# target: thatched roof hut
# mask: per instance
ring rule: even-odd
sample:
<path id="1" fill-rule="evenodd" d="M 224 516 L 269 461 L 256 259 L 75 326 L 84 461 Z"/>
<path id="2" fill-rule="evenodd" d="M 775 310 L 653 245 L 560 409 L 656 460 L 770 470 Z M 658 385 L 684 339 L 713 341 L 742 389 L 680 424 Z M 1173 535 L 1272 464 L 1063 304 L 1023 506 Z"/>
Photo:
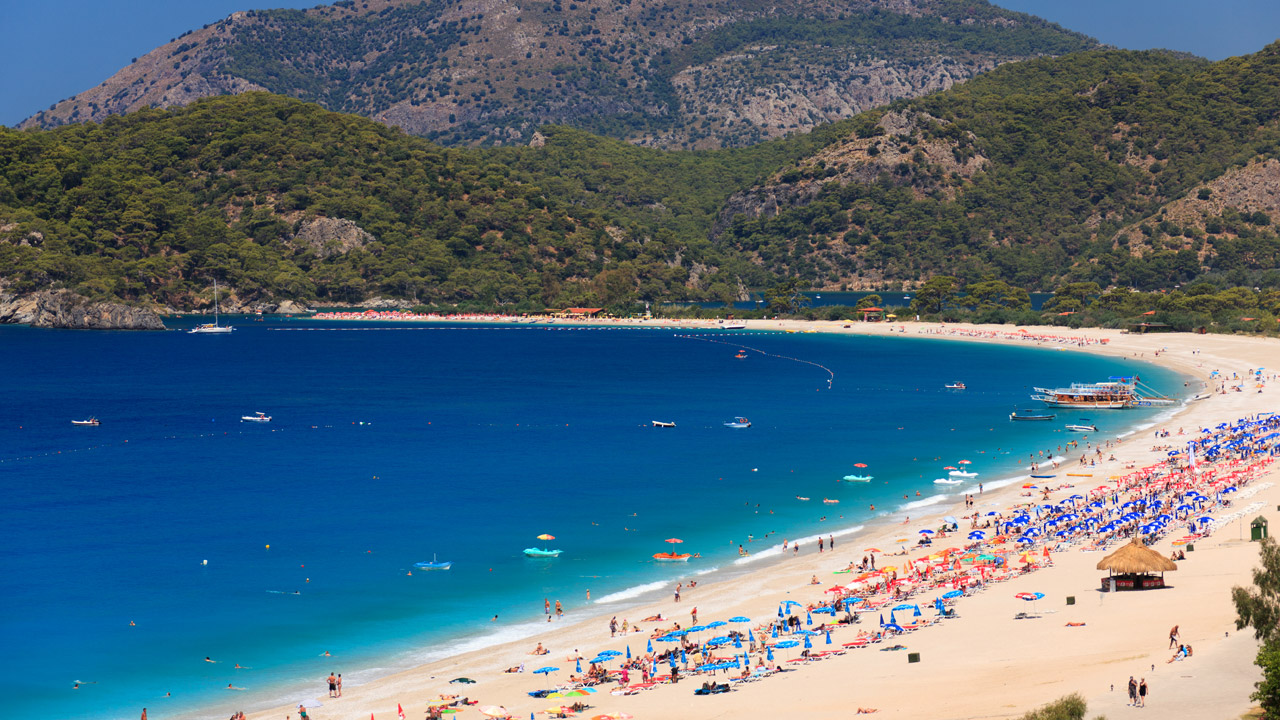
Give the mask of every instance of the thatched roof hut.
<path id="1" fill-rule="evenodd" d="M 1130 543 L 1123 546 L 1097 563 L 1097 569 L 1101 570 L 1105 569 L 1118 574 L 1139 574 L 1170 571 L 1178 570 L 1176 563 L 1162 554 L 1144 545 L 1136 536 Z"/>

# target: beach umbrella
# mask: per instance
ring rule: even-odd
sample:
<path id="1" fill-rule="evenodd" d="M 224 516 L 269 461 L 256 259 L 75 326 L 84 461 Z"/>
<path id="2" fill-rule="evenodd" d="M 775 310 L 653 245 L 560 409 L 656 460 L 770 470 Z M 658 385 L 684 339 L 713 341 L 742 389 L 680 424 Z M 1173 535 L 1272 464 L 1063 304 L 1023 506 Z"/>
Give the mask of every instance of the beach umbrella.
<path id="1" fill-rule="evenodd" d="M 893 630 L 897 632 L 904 632 L 904 629 L 899 625 L 895 623 L 890 623 L 884 626 L 887 629 Z"/>
<path id="2" fill-rule="evenodd" d="M 705 642 L 706 645 L 716 645 L 725 644 L 731 641 L 733 639 L 728 636 L 719 636 L 706 641 Z"/>
<path id="3" fill-rule="evenodd" d="M 804 640 L 804 646 L 807 650 L 808 649 L 812 648 L 812 644 L 811 640 L 807 635 Z"/>
<path id="4" fill-rule="evenodd" d="M 740 635 L 734 635 L 734 647 L 741 650 L 742 646 Z"/>
<path id="5" fill-rule="evenodd" d="M 539 534 L 536 539 L 547 541 L 555 539 L 555 536 L 548 534 Z"/>
<path id="6" fill-rule="evenodd" d="M 484 706 L 486 707 L 481 707 L 479 711 L 486 716 L 497 718 L 504 718 L 509 716 L 508 710 L 501 706 Z"/>
<path id="7" fill-rule="evenodd" d="M 941 596 L 944 599 L 952 599 L 960 597 L 964 595 L 963 591 L 957 590 L 953 590 L 945 593 Z"/>
<path id="8" fill-rule="evenodd" d="M 918 605 L 915 605 L 913 611 L 913 616 L 915 617 L 919 617 L 923 614 L 922 613 Z"/>
<path id="9" fill-rule="evenodd" d="M 919 534 L 934 534 L 934 531 L 927 529 L 923 529 L 918 531 Z"/>
<path id="10" fill-rule="evenodd" d="M 613 650 L 606 650 L 598 653 L 599 656 L 604 657 L 615 657 L 623 654 L 619 651 Z"/>
<path id="11" fill-rule="evenodd" d="M 755 640 L 754 636 L 753 631 L 749 629 L 748 637 L 748 641 L 751 643 L 755 643 Z"/>
<path id="12" fill-rule="evenodd" d="M 830 631 L 828 630 L 826 633 L 825 644 L 829 645 L 832 644 L 832 640 Z"/>
<path id="13" fill-rule="evenodd" d="M 786 649 L 793 648 L 799 646 L 799 641 L 793 640 L 785 640 L 775 644 L 774 648 L 775 647 L 779 649 Z"/>
<path id="14" fill-rule="evenodd" d="M 581 674 L 582 672 L 581 662 L 579 658 L 576 663 L 575 670 L 577 673 Z"/>
<path id="15" fill-rule="evenodd" d="M 647 642 L 646 651 L 647 653 L 651 653 L 653 652 L 653 648 L 652 641 L 650 640 L 648 641 Z"/>
<path id="16" fill-rule="evenodd" d="M 874 552 L 878 553 L 883 551 L 881 549 L 872 547 L 874 548 L 870 548 L 864 549 L 864 552 Z"/>
<path id="17" fill-rule="evenodd" d="M 914 605 L 910 603 L 902 603 L 892 608 L 895 611 L 913 609 Z"/>
<path id="18" fill-rule="evenodd" d="M 811 613 L 806 612 L 806 625 L 807 625 L 811 626 L 813 623 Z"/>
<path id="19" fill-rule="evenodd" d="M 884 626 L 885 624 L 882 612 L 879 617 L 879 624 L 880 626 Z"/>
<path id="20" fill-rule="evenodd" d="M 558 667 L 547 666 L 534 670 L 534 674 L 548 674 L 559 670 Z"/>
<path id="21" fill-rule="evenodd" d="M 775 623 L 772 628 L 772 638 L 776 639 L 778 636 L 778 627 Z"/>
<path id="22" fill-rule="evenodd" d="M 773 649 L 771 646 L 767 648 L 766 653 L 766 657 L 769 662 L 773 662 L 774 658 L 773 653 Z"/>
<path id="23" fill-rule="evenodd" d="M 896 619 L 895 615 L 893 611 L 891 611 L 891 615 L 890 617 L 889 624 L 896 624 Z"/>
<path id="24" fill-rule="evenodd" d="M 630 650 L 629 643 L 626 647 L 626 652 L 625 656 L 629 661 L 632 657 L 632 655 Z"/>
<path id="25" fill-rule="evenodd" d="M 742 616 L 737 616 L 730 618 L 729 622 L 736 623 L 746 623 L 750 622 L 750 618 Z"/>
<path id="26" fill-rule="evenodd" d="M 686 652 L 682 647 L 680 658 L 682 663 L 687 665 L 688 662 Z"/>

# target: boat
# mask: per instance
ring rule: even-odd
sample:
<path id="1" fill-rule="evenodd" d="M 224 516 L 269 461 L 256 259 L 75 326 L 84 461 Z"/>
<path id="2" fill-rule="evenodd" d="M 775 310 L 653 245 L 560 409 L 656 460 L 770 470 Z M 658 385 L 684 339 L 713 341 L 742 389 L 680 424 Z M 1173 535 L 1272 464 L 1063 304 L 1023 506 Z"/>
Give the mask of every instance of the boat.
<path id="1" fill-rule="evenodd" d="M 1090 383 L 1073 383 L 1069 386 L 1050 389 L 1035 387 L 1031 398 L 1042 402 L 1051 407 L 1085 408 L 1098 409 L 1119 409 L 1165 405 L 1173 405 L 1176 400 L 1156 394 L 1149 388 L 1143 388 L 1146 392 L 1153 393 L 1150 397 L 1139 394 L 1140 381 L 1138 377 L 1112 376 L 1106 382 Z"/>
<path id="2" fill-rule="evenodd" d="M 450 569 L 452 565 L 452 561 L 438 561 L 433 553 L 433 560 L 415 563 L 414 567 L 423 570 L 446 570 Z"/>
<path id="3" fill-rule="evenodd" d="M 745 351 L 739 350 L 737 354 L 733 356 L 737 359 L 745 359 L 749 356 L 744 352 Z"/>
<path id="4" fill-rule="evenodd" d="M 1029 477 L 1036 479 L 1051 479 L 1057 476 L 1053 474 L 1033 474 Z"/>
<path id="5" fill-rule="evenodd" d="M 1012 421 L 1047 421 L 1055 419 L 1056 415 L 1051 413 L 1038 414 L 1030 411 L 1025 411 L 1021 412 L 1015 409 L 1008 418 Z"/>
<path id="6" fill-rule="evenodd" d="M 652 427 L 668 428 L 672 428 L 676 427 L 676 422 L 671 422 L 652 420 Z"/>
<path id="7" fill-rule="evenodd" d="M 747 428 L 751 427 L 751 423 L 746 417 L 735 417 L 733 421 L 723 423 L 724 427 L 731 428 Z"/>
<path id="8" fill-rule="evenodd" d="M 534 548 L 527 548 L 522 551 L 526 556 L 538 558 L 557 558 L 563 551 L 559 549 L 553 550 Z"/>
<path id="9" fill-rule="evenodd" d="M 1088 424 L 1067 424 L 1064 429 L 1073 432 L 1096 432 L 1098 428 L 1094 425 Z"/>
<path id="10" fill-rule="evenodd" d="M 971 471 L 954 470 L 949 473 L 950 477 L 961 478 L 970 478 L 977 477 L 979 473 Z"/>
<path id="11" fill-rule="evenodd" d="M 934 484 L 948 485 L 952 485 L 961 484 L 963 480 L 955 478 L 939 478 L 934 480 Z"/>
<path id="12" fill-rule="evenodd" d="M 872 480 L 874 476 L 852 475 L 843 476 L 843 480 L 847 481 L 856 482 L 868 482 Z"/>
<path id="13" fill-rule="evenodd" d="M 746 324 L 741 322 L 737 322 L 735 323 L 723 323 L 719 325 L 720 329 L 729 330 L 742 330 L 747 328 Z"/>
<path id="14" fill-rule="evenodd" d="M 72 420 L 71 423 L 76 426 L 99 426 L 100 422 L 97 418 L 92 416 L 85 420 Z"/>
<path id="15" fill-rule="evenodd" d="M 949 384 L 944 385 L 945 389 L 958 390 L 962 390 L 966 389 L 966 385 L 962 382 L 957 381 Z"/>
<path id="16" fill-rule="evenodd" d="M 257 412 L 256 414 L 243 416 L 240 418 L 242 422 L 253 422 L 264 423 L 271 422 L 272 418 L 261 412 Z"/>
<path id="17" fill-rule="evenodd" d="M 654 559 L 661 562 L 687 562 L 692 555 L 688 553 L 661 552 L 653 555 Z"/>
<path id="18" fill-rule="evenodd" d="M 834 499 L 824 498 L 822 502 L 826 504 L 838 504 L 839 500 L 838 499 Z"/>
<path id="19" fill-rule="evenodd" d="M 233 326 L 221 326 L 219 323 L 219 299 L 217 283 L 215 279 L 214 283 L 215 295 L 215 321 L 211 324 L 200 324 L 188 331 L 188 334 L 214 334 L 229 333 L 233 331 Z"/>

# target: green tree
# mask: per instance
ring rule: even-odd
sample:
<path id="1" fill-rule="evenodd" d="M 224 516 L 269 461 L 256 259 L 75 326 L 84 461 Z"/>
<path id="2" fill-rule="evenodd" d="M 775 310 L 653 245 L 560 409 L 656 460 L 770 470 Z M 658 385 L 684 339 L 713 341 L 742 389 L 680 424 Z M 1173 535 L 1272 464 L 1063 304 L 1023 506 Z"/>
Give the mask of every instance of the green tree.
<path id="1" fill-rule="evenodd" d="M 955 299 L 959 280 L 951 276 L 935 276 L 924 283 L 916 292 L 910 307 L 913 313 L 920 314 L 931 314 L 940 312 Z"/>
<path id="2" fill-rule="evenodd" d="M 863 297 L 855 306 L 854 310 L 860 310 L 872 307 L 880 307 L 883 302 L 882 296 L 873 293 Z"/>
<path id="3" fill-rule="evenodd" d="M 1260 567 L 1253 569 L 1253 588 L 1234 586 L 1230 594 L 1237 611 L 1236 626 L 1238 630 L 1252 626 L 1256 638 L 1263 642 L 1254 663 L 1263 670 L 1263 679 L 1255 684 L 1256 690 L 1250 697 L 1259 702 L 1268 716 L 1280 715 L 1280 547 L 1273 538 L 1263 538 L 1260 543 Z"/>
<path id="4" fill-rule="evenodd" d="M 791 277 L 779 282 L 764 292 L 764 296 L 767 307 L 770 311 L 786 314 L 794 314 L 810 304 L 810 299 L 801 292 L 801 280 L 797 277 Z"/>

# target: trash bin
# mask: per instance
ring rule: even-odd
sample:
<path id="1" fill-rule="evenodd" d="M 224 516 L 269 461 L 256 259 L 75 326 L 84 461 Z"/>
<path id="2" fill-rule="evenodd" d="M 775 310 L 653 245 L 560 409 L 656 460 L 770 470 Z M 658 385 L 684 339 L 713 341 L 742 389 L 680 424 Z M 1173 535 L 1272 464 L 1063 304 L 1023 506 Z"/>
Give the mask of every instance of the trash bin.
<path id="1" fill-rule="evenodd" d="M 1194 543 L 1188 543 L 1184 549 L 1188 552 L 1193 552 L 1195 549 Z"/>
<path id="2" fill-rule="evenodd" d="M 1268 523 L 1264 516 L 1259 516 L 1252 521 L 1250 526 L 1251 530 L 1251 541 L 1258 541 L 1264 538 L 1268 537 L 1267 527 Z"/>
<path id="3" fill-rule="evenodd" d="M 920 653 L 916 652 L 911 652 L 913 653 L 908 653 L 908 663 L 918 663 L 920 660 Z"/>
<path id="4" fill-rule="evenodd" d="M 1075 604 L 1075 600 L 1076 600 L 1074 596 L 1067 596 L 1066 599 L 1066 605 L 1070 606 Z"/>

